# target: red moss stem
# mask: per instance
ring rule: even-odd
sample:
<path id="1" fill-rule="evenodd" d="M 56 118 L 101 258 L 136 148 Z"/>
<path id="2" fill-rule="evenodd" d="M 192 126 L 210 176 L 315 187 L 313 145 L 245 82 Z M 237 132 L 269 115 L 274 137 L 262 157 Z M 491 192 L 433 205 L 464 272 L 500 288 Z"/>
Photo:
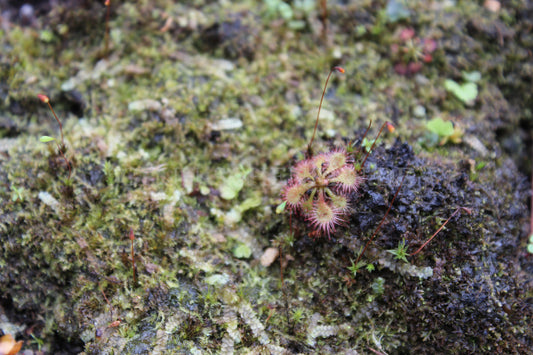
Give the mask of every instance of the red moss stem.
<path id="1" fill-rule="evenodd" d="M 312 151 L 311 147 L 316 134 L 321 108 L 329 80 L 333 72 L 336 71 L 343 73 L 346 71 L 341 67 L 336 66 L 331 69 L 326 80 L 321 98 L 314 128 L 313 134 L 309 143 L 308 146 L 307 152 L 309 157 L 312 157 Z"/>
<path id="2" fill-rule="evenodd" d="M 459 207 L 442 225 L 422 246 L 414 252 L 410 254 L 409 255 L 409 256 L 413 256 L 417 254 L 435 237 L 445 226 L 454 216 L 462 210 L 463 210 L 470 215 L 472 211 L 468 208 L 464 207 Z"/>
<path id="3" fill-rule="evenodd" d="M 374 140 L 371 147 L 365 156 L 365 157 L 360 167 L 361 170 L 363 168 L 365 164 L 367 159 L 374 147 L 384 128 L 387 127 L 389 130 L 390 131 L 394 129 L 390 127 L 394 127 L 388 122 L 385 122 L 381 127 L 378 134 Z M 365 135 L 366 137 L 366 133 L 365 131 Z"/>
<path id="4" fill-rule="evenodd" d="M 54 111 L 49 99 L 46 95 L 41 94 L 37 94 L 38 97 L 42 102 L 47 104 L 59 126 L 60 130 L 61 138 L 61 144 L 57 143 L 57 140 L 56 142 L 58 149 L 59 152 L 62 157 L 65 161 L 67 165 L 69 173 L 68 177 L 69 181 L 71 177 L 71 163 L 66 157 L 63 151 L 65 147 L 63 130 L 62 129 L 62 124 L 61 122 Z"/>
<path id="5" fill-rule="evenodd" d="M 132 229 L 130 227 L 129 236 L 131 243 L 131 252 L 132 268 L 133 280 L 135 286 L 137 284 L 137 280 L 135 263 L 134 244 L 134 234 Z"/>
<path id="6" fill-rule="evenodd" d="M 68 178 L 70 181 L 71 175 L 71 166 L 70 162 L 66 157 L 63 152 L 59 144 L 56 142 L 58 149 L 59 152 L 62 157 L 67 165 L 68 171 L 69 171 Z"/>
<path id="7" fill-rule="evenodd" d="M 105 4 L 106 8 L 107 8 L 106 13 L 105 29 L 105 33 L 104 37 L 105 45 L 104 57 L 107 58 L 108 54 L 109 42 L 109 28 L 110 8 L 110 0 L 106 0 L 104 4 Z"/>
<path id="8" fill-rule="evenodd" d="M 370 120 L 369 125 L 367 127 L 367 129 L 366 129 L 364 134 L 361 139 L 361 142 L 365 139 L 370 129 L 372 124 L 372 120 Z"/>

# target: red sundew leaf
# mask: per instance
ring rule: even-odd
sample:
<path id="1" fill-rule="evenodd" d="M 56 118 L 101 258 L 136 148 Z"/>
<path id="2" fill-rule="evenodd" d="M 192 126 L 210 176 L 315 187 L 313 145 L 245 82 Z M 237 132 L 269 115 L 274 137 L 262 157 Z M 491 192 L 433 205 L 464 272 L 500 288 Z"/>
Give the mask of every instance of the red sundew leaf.
<path id="1" fill-rule="evenodd" d="M 437 43 L 436 40 L 429 38 L 427 38 L 423 40 L 423 48 L 425 52 L 430 53 L 434 52 L 435 51 L 437 47 Z"/>
<path id="2" fill-rule="evenodd" d="M 400 31 L 399 38 L 401 41 L 406 41 L 414 37 L 415 33 L 415 30 L 411 28 L 406 28 Z"/>
<path id="3" fill-rule="evenodd" d="M 418 73 L 422 68 L 422 63 L 420 62 L 410 62 L 408 65 L 408 75 L 412 75 Z"/>
<path id="4" fill-rule="evenodd" d="M 315 203 L 311 212 L 309 216 L 309 220 L 313 227 L 316 228 L 319 232 L 329 236 L 330 235 L 335 232 L 335 226 L 340 224 L 342 220 L 340 216 L 341 212 L 337 209 L 333 207 L 324 200 L 324 198 L 319 198 Z"/>
<path id="5" fill-rule="evenodd" d="M 397 74 L 402 75 L 407 75 L 408 71 L 407 70 L 407 65 L 403 63 L 398 63 L 394 65 L 394 70 Z"/>

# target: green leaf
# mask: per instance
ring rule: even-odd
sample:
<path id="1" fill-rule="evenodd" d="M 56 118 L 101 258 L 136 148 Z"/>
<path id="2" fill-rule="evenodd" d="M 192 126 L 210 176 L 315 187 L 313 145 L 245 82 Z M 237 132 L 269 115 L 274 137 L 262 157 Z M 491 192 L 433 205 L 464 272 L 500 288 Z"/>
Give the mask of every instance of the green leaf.
<path id="1" fill-rule="evenodd" d="M 448 121 L 444 121 L 442 118 L 438 117 L 427 122 L 426 126 L 427 126 L 428 130 L 436 134 L 441 137 L 447 137 L 453 134 L 454 130 L 452 122 Z"/>
<path id="2" fill-rule="evenodd" d="M 533 244 L 533 232 L 529 237 L 529 243 Z"/>
<path id="3" fill-rule="evenodd" d="M 471 72 L 462 72 L 462 76 L 465 81 L 474 83 L 478 82 L 481 78 L 481 73 L 478 71 L 473 71 Z"/>
<path id="4" fill-rule="evenodd" d="M 259 194 L 255 194 L 250 197 L 246 199 L 238 206 L 238 210 L 242 213 L 250 209 L 260 206 L 262 202 L 261 196 Z"/>
<path id="5" fill-rule="evenodd" d="M 533 244 L 529 244 L 528 243 L 527 248 L 528 253 L 533 254 Z"/>
<path id="6" fill-rule="evenodd" d="M 282 1 L 278 4 L 278 11 L 281 16 L 284 20 L 291 20 L 293 17 L 294 16 L 293 11 L 290 5 Z"/>
<path id="7" fill-rule="evenodd" d="M 365 137 L 361 143 L 361 146 L 368 152 L 370 152 L 370 150 L 376 139 L 370 140 Z M 380 141 L 379 139 L 376 143 L 376 146 Z"/>
<path id="8" fill-rule="evenodd" d="M 280 214 L 283 213 L 286 207 L 286 203 L 288 202 L 285 201 L 283 202 L 276 207 L 276 214 Z"/>
<path id="9" fill-rule="evenodd" d="M 233 254 L 236 258 L 245 259 L 250 257 L 252 253 L 251 248 L 246 245 L 241 243 L 233 249 Z"/>
<path id="10" fill-rule="evenodd" d="M 244 185 L 244 182 L 246 178 L 251 171 L 251 169 L 241 169 L 241 171 L 235 174 L 228 177 L 222 184 L 219 189 L 223 199 L 230 200 L 236 198 L 238 194 L 242 189 Z"/>
<path id="11" fill-rule="evenodd" d="M 52 137 L 48 136 L 41 136 L 40 139 L 41 142 L 46 143 L 56 140 Z"/>
<path id="12" fill-rule="evenodd" d="M 471 104 L 477 97 L 478 93 L 478 89 L 476 84 L 472 82 L 468 82 L 461 85 L 454 81 L 450 79 L 445 79 L 444 86 L 446 90 L 454 94 L 455 96 L 466 104 Z"/>

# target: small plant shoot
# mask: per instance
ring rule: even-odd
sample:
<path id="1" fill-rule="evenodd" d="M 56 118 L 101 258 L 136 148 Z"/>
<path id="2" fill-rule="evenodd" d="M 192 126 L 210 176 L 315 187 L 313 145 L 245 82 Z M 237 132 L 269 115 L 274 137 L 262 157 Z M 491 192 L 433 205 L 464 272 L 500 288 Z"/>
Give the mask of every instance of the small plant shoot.
<path id="1" fill-rule="evenodd" d="M 48 136 L 41 136 L 40 141 L 44 143 L 55 141 L 58 149 L 59 153 L 64 160 L 68 168 L 69 173 L 68 176 L 69 181 L 71 177 L 71 163 L 65 155 L 64 150 L 65 146 L 64 141 L 64 137 L 62 128 L 62 124 L 54 111 L 49 99 L 48 96 L 41 94 L 36 95 L 42 102 L 47 104 L 59 126 L 61 137 L 61 143 L 58 143 L 56 139 L 52 137 Z"/>

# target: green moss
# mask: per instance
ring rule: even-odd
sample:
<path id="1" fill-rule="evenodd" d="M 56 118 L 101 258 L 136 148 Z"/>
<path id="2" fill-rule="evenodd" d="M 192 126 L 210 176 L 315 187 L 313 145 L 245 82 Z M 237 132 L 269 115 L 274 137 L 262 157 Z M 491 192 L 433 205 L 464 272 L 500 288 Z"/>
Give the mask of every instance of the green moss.
<path id="1" fill-rule="evenodd" d="M 274 352 L 327 353 L 370 348 L 385 352 L 519 352 L 532 342 L 525 303 L 533 291 L 516 289 L 531 272 L 531 261 L 516 256 L 527 211 L 525 181 L 508 158 L 524 161 L 506 140 L 530 113 L 525 104 L 530 98 L 527 20 L 516 20 L 528 5 L 511 3 L 502 15 L 502 25 L 517 30 L 516 42 L 506 37 L 500 46 L 491 37 L 494 18 L 477 22 L 481 8 L 477 2 L 462 2 L 449 9 L 428 9 L 422 4 L 409 23 L 420 33 L 438 39 L 439 49 L 417 78 L 395 75 L 389 47 L 400 24 L 384 23 L 370 1 L 358 6 L 330 3 L 329 45 L 320 36 L 320 17 L 312 11 L 301 17 L 306 25 L 297 31 L 262 17 L 255 2 L 243 1 L 238 9 L 198 0 L 191 6 L 164 0 L 112 5 L 110 56 L 101 59 L 104 7 L 97 3 L 89 9 L 59 5 L 34 28 L 15 25 L 1 32 L 0 46 L 11 49 L 0 54 L 0 134 L 15 141 L 11 149 L 0 151 L 0 232 L 4 236 L 0 250 L 0 301 L 34 327 L 32 332 L 53 349 L 84 346 L 86 353 Z M 308 238 L 305 222 L 274 213 L 293 162 L 303 159 L 328 68 L 339 63 L 347 73 L 331 77 L 315 147 L 316 152 L 360 139 L 369 122 L 393 121 L 397 131 L 385 134 L 365 165 L 363 186 L 354 196 L 354 207 L 346 226 L 330 240 Z M 463 143 L 435 147 L 425 141 L 427 120 L 441 115 L 466 128 Z M 462 70 L 482 73 L 476 104 L 467 108 L 444 91 L 443 78 L 459 79 Z M 64 125 L 66 153 L 74 166 L 70 182 L 64 161 L 53 145 L 45 147 L 37 138 L 46 134 L 58 138 L 57 123 L 35 94 L 46 92 Z M 455 217 L 421 254 L 402 263 L 387 253 L 405 239 L 408 252 L 422 244 L 458 206 L 472 207 L 474 215 Z M 408 175 L 388 220 L 363 258 L 375 270 L 360 269 L 355 278 L 348 268 L 379 223 L 403 175 Z M 285 261 L 282 284 L 278 260 L 266 268 L 259 261 L 264 249 L 279 244 Z M 228 117 L 240 120 L 242 128 L 220 129 L 216 124 Z M 133 230 L 137 283 L 133 282 L 129 229 Z M 153 99 L 140 110 L 128 110 L 130 102 Z M 78 92 L 83 105 L 64 92 L 61 87 Z M 166 33 L 159 32 L 169 15 L 174 20 Z M 38 34 L 52 33 L 52 41 L 42 42 Z M 416 106 L 424 107 L 425 116 L 413 116 Z M 478 170 L 468 159 L 488 162 Z M 522 271 L 506 268 L 506 264 L 521 265 Z M 372 140 L 377 130 L 373 127 L 366 139 Z"/>

